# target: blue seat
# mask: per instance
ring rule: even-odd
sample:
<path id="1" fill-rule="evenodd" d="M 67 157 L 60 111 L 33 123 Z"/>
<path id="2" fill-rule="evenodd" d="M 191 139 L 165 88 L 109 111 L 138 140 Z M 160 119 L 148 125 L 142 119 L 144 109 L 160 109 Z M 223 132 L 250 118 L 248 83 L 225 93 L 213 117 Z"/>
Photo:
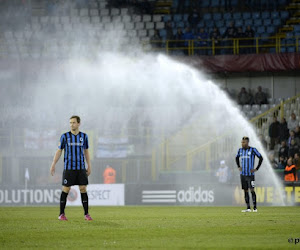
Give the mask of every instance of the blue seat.
<path id="1" fill-rule="evenodd" d="M 263 13 L 262 11 L 261 17 L 264 19 L 270 18 L 270 12 L 266 11 L 264 11 Z"/>
<path id="2" fill-rule="evenodd" d="M 260 19 L 255 19 L 254 22 L 254 26 L 258 27 L 262 25 L 262 20 Z"/>
<path id="3" fill-rule="evenodd" d="M 273 19 L 273 23 L 276 27 L 277 26 L 281 25 L 281 19 L 277 18 L 278 19 Z"/>
<path id="4" fill-rule="evenodd" d="M 201 20 L 200 21 L 197 25 L 198 28 L 201 28 L 205 26 L 204 22 L 205 21 Z"/>
<path id="5" fill-rule="evenodd" d="M 287 19 L 289 16 L 289 12 L 287 11 L 282 11 L 281 10 L 280 15 L 282 19 Z"/>
<path id="6" fill-rule="evenodd" d="M 182 21 L 178 22 L 176 24 L 177 29 L 178 28 L 184 28 L 185 27 L 185 23 Z"/>
<path id="7" fill-rule="evenodd" d="M 236 21 L 235 26 L 238 27 L 242 27 L 243 25 L 243 21 L 244 20 L 240 19 Z"/>
<path id="8" fill-rule="evenodd" d="M 211 20 L 212 18 L 211 14 L 210 13 L 206 13 L 203 15 L 203 19 L 206 20 Z"/>
<path id="9" fill-rule="evenodd" d="M 201 7 L 202 7 L 206 8 L 210 6 L 210 1 L 208 0 L 205 0 L 201 1 Z"/>
<path id="10" fill-rule="evenodd" d="M 285 53 L 286 52 L 286 48 L 285 47 L 281 47 L 280 50 L 281 53 Z"/>
<path id="11" fill-rule="evenodd" d="M 223 26 L 225 26 L 225 24 L 223 20 L 218 20 L 220 21 L 216 21 L 215 24 L 217 28 L 219 28 Z"/>
<path id="12" fill-rule="evenodd" d="M 213 15 L 213 19 L 216 21 L 223 19 L 222 18 L 222 14 L 220 13 L 214 13 Z"/>
<path id="13" fill-rule="evenodd" d="M 261 17 L 260 14 L 260 12 L 253 12 L 252 14 L 252 18 L 255 19 L 257 19 Z"/>
<path id="14" fill-rule="evenodd" d="M 177 22 L 182 21 L 182 16 L 179 14 L 175 14 L 173 17 L 174 22 Z"/>
<path id="15" fill-rule="evenodd" d="M 276 53 L 276 49 L 274 48 L 270 48 L 269 51 L 271 53 Z"/>
<path id="16" fill-rule="evenodd" d="M 210 7 L 219 7 L 220 3 L 220 0 L 211 0 Z"/>
<path id="17" fill-rule="evenodd" d="M 294 25 L 294 32 L 300 32 L 300 25 Z"/>
<path id="18" fill-rule="evenodd" d="M 250 26 L 248 25 L 252 26 L 253 24 L 253 20 L 251 19 L 246 19 L 245 22 L 245 26 Z"/>
<path id="19" fill-rule="evenodd" d="M 274 11 L 271 13 L 271 17 L 272 19 L 279 18 L 279 13 L 280 12 Z"/>
<path id="20" fill-rule="evenodd" d="M 162 30 L 159 30 L 160 35 L 164 40 L 166 37 L 166 30 L 165 29 L 161 29 Z"/>
<path id="21" fill-rule="evenodd" d="M 264 26 L 268 26 L 272 24 L 272 20 L 270 19 L 263 19 L 263 24 Z"/>
<path id="22" fill-rule="evenodd" d="M 226 20 L 226 27 L 229 27 L 232 21 L 233 20 Z"/>
<path id="23" fill-rule="evenodd" d="M 294 32 L 287 32 L 286 34 L 286 38 L 290 38 L 294 37 Z"/>
<path id="24" fill-rule="evenodd" d="M 249 12 L 245 12 L 242 14 L 244 20 L 245 19 L 250 19 L 251 17 L 251 13 Z"/>
<path id="25" fill-rule="evenodd" d="M 225 32 L 227 28 L 225 27 L 221 27 L 219 30 L 221 35 L 223 35 Z"/>
<path id="26" fill-rule="evenodd" d="M 260 35 L 265 33 L 265 27 L 263 26 L 261 26 L 257 28 L 257 33 Z"/>
<path id="27" fill-rule="evenodd" d="M 164 15 L 163 17 L 163 21 L 166 22 L 171 21 L 172 17 L 171 19 L 171 15 Z"/>
<path id="28" fill-rule="evenodd" d="M 227 12 L 226 13 L 225 12 L 223 16 L 224 20 L 226 20 L 232 19 L 232 17 L 231 13 Z"/>
<path id="29" fill-rule="evenodd" d="M 267 33 L 270 35 L 275 33 L 275 27 L 273 26 L 268 26 L 267 29 Z"/>
<path id="30" fill-rule="evenodd" d="M 288 47 L 287 50 L 287 52 L 291 53 L 296 51 L 296 48 L 294 47 Z"/>
<path id="31" fill-rule="evenodd" d="M 233 18 L 236 20 L 243 18 L 242 17 L 241 13 L 239 12 L 237 12 L 233 14 Z"/>
<path id="32" fill-rule="evenodd" d="M 213 21 L 209 20 L 208 20 L 206 21 L 205 22 L 205 27 L 211 28 L 215 26 L 213 25 L 215 25 Z"/>
<path id="33" fill-rule="evenodd" d="M 183 21 L 188 21 L 188 17 L 189 15 L 188 14 L 184 14 L 183 17 Z"/>

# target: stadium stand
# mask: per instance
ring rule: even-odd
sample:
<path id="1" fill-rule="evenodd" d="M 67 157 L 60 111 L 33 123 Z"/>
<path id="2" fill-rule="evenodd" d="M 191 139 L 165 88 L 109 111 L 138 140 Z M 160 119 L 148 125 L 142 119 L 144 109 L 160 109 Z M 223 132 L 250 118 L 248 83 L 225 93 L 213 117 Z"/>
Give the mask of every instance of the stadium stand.
<path id="1" fill-rule="evenodd" d="M 59 42 L 55 40 L 55 35 L 68 34 L 75 30 L 79 35 L 87 33 L 87 39 L 94 40 L 100 37 L 103 30 L 108 31 L 115 27 L 125 39 L 124 44 L 128 41 L 140 42 L 145 50 L 149 50 L 153 47 L 150 43 L 156 29 L 162 39 L 156 43 L 155 50 L 170 52 L 183 55 L 182 51 L 186 51 L 190 55 L 197 54 L 197 51 L 204 50 L 206 55 L 216 54 L 217 50 L 215 40 L 205 39 L 205 46 L 201 45 L 201 39 L 197 38 L 198 30 L 203 28 L 209 36 L 215 26 L 220 32 L 220 40 L 224 37 L 226 30 L 232 21 L 236 28 L 250 26 L 254 31 L 254 37 L 248 38 L 243 35 L 232 37 L 234 43 L 230 45 L 233 50 L 224 49 L 228 44 L 227 40 L 223 40 L 220 45 L 220 54 L 236 53 L 295 52 L 299 50 L 300 21 L 299 2 L 278 1 L 275 11 L 270 5 L 266 10 L 267 1 L 262 1 L 262 9 L 253 11 L 248 5 L 240 10 L 237 5 L 237 1 L 232 1 L 232 10 L 227 11 L 223 1 L 203 1 L 199 9 L 199 16 L 193 33 L 196 38 L 188 43 L 182 48 L 177 46 L 178 42 L 173 40 L 178 28 L 183 29 L 191 25 L 191 16 L 189 10 L 192 6 L 186 4 L 184 13 L 174 13 L 178 7 L 178 1 L 166 1 L 169 11 L 161 12 L 155 8 L 153 14 L 141 13 L 129 6 L 124 5 L 120 8 L 110 6 L 106 0 L 92 1 L 65 1 L 64 6 L 56 6 L 45 1 L 36 5 L 22 7 L 18 13 L 9 11 L 0 18 L 7 23 L 6 27 L 2 27 L 1 55 L 8 55 L 12 57 L 37 57 L 52 54 L 55 58 L 55 52 Z M 36 46 L 29 46 L 40 41 L 41 35 L 50 35 L 53 39 L 51 48 L 42 44 L 40 50 L 36 50 Z M 167 37 L 168 31 L 166 25 L 168 21 L 171 26 L 171 37 Z M 155 1 L 157 5 L 164 7 L 163 1 Z M 85 26 L 88 31 L 84 32 L 80 28 Z M 245 52 L 246 47 L 252 48 Z M 98 44 L 94 46 L 102 46 Z"/>

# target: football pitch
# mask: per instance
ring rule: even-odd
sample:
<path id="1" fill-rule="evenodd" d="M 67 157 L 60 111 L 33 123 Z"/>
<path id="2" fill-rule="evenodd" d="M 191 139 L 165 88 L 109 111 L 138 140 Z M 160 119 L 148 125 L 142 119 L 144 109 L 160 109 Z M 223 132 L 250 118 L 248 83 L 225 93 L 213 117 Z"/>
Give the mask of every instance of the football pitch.
<path id="1" fill-rule="evenodd" d="M 241 213 L 241 207 L 145 207 L 141 206 L 109 207 L 91 207 L 89 211 L 94 221 L 85 221 L 83 217 L 83 211 L 81 207 L 66 207 L 67 221 L 58 221 L 58 207 L 0 207 L 0 249 L 17 249 L 21 248 L 34 249 L 117 249 L 203 249 L 207 248 L 216 249 L 241 249 L 245 248 L 272 249 L 300 249 L 300 242 L 296 243 L 300 237 L 300 207 L 258 207 L 258 213 Z"/>

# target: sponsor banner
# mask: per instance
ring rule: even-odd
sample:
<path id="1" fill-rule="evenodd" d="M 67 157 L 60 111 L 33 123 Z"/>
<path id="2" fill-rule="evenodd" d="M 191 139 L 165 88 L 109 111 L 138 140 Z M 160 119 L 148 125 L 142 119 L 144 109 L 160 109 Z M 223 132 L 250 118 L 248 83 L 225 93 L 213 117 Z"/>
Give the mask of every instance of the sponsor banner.
<path id="1" fill-rule="evenodd" d="M 89 201 L 89 205 L 92 206 L 124 206 L 125 203 L 124 198 L 124 184 L 91 184 L 87 186 L 87 190 Z M 70 191 L 69 195 L 68 196 L 67 205 L 74 206 L 80 206 L 82 205 L 80 192 L 78 186 L 73 186 Z"/>
<path id="2" fill-rule="evenodd" d="M 284 204 L 289 205 L 300 205 L 300 186 L 284 186 L 283 190 L 276 188 L 272 186 L 265 187 L 263 186 L 259 186 L 255 187 L 255 189 L 256 194 L 257 198 L 257 203 L 261 205 L 272 205 L 281 204 L 283 199 Z M 244 205 L 245 203 L 244 196 L 244 192 L 241 188 L 240 186 L 236 185 L 233 192 L 233 205 Z"/>
<path id="3" fill-rule="evenodd" d="M 30 189 L 32 188 L 25 189 L 19 188 L 21 189 L 14 189 L 10 188 L 4 189 L 0 189 L 0 204 L 1 206 L 6 205 L 10 206 L 25 205 L 55 205 L 59 204 L 61 192 L 61 188 L 56 188 L 48 187 L 46 188 L 38 188 Z"/>
<path id="4" fill-rule="evenodd" d="M 98 158 L 125 158 L 129 155 L 133 153 L 134 150 L 133 145 L 129 145 L 128 137 L 118 138 L 100 137 L 98 140 L 96 156 Z"/>
<path id="5" fill-rule="evenodd" d="M 57 147 L 57 137 L 56 130 L 34 131 L 36 130 L 25 129 L 24 132 L 24 147 L 27 149 L 34 149 L 38 150 L 45 149 L 52 149 Z"/>
<path id="6" fill-rule="evenodd" d="M 59 205 L 61 192 L 61 188 L 56 186 L 54 187 L 48 187 L 30 188 L 26 189 L 22 188 L 0 188 L 0 206 L 11 206 L 34 205 Z M 89 184 L 87 188 L 89 199 L 89 206 L 123 206 L 125 202 L 124 201 L 124 184 Z M 67 199 L 67 205 L 74 206 L 82 206 L 81 197 L 78 186 L 73 186 L 71 189 Z"/>
<path id="7" fill-rule="evenodd" d="M 205 205 L 207 206 L 216 204 L 216 200 L 215 190 L 212 185 L 187 185 L 183 186 L 177 185 L 158 185 L 138 185 L 130 184 L 126 186 L 126 205 L 185 205 Z"/>

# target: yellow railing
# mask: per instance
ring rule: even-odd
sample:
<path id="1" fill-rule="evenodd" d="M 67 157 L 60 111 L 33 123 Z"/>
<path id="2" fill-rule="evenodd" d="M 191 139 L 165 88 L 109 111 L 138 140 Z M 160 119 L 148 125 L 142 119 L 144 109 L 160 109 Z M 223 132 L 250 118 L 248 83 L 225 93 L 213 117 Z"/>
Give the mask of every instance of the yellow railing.
<path id="1" fill-rule="evenodd" d="M 145 51 L 154 51 L 165 52 L 170 55 L 174 51 L 180 51 L 187 55 L 205 55 L 228 54 L 243 54 L 256 53 L 256 54 L 269 52 L 273 48 L 275 53 L 281 53 L 281 48 L 290 47 L 294 47 L 296 52 L 299 52 L 300 40 L 300 36 L 291 37 L 285 38 L 288 40 L 294 40 L 294 43 L 284 44 L 282 42 L 283 37 L 277 36 L 271 36 L 269 37 L 241 38 L 233 38 L 235 39 L 226 38 L 217 40 L 213 39 L 191 40 L 178 40 L 154 41 L 145 42 L 142 44 Z"/>
<path id="2" fill-rule="evenodd" d="M 159 147 L 153 150 L 153 159 L 157 161 L 152 163 L 152 169 L 156 169 L 156 165 L 161 167 L 157 170 L 164 171 L 175 171 L 179 169 L 174 165 L 181 164 L 181 170 L 189 171 L 194 170 L 194 160 L 196 157 L 200 158 L 203 165 L 202 168 L 204 170 L 209 170 L 210 168 L 211 162 L 217 162 L 224 153 L 229 150 L 233 150 L 233 143 L 232 143 L 235 139 L 231 132 L 229 131 L 220 136 L 217 137 L 200 146 L 198 146 L 192 149 L 188 149 L 188 147 L 185 147 L 185 152 L 182 154 L 174 158 L 174 157 L 170 155 L 170 141 L 176 141 L 176 136 L 181 136 L 184 134 L 191 133 L 191 129 L 193 128 L 193 125 L 184 128 L 171 138 L 168 138 L 159 145 Z M 264 128 L 268 128 L 269 124 L 269 119 L 275 116 L 281 118 L 285 117 L 285 109 L 288 105 L 293 104 L 298 111 L 300 107 L 300 93 L 295 96 L 284 101 L 281 101 L 281 103 L 261 114 L 251 119 L 250 121 L 256 129 L 261 134 Z M 162 160 L 158 161 L 158 157 Z M 299 103 L 299 106 L 296 104 Z"/>

